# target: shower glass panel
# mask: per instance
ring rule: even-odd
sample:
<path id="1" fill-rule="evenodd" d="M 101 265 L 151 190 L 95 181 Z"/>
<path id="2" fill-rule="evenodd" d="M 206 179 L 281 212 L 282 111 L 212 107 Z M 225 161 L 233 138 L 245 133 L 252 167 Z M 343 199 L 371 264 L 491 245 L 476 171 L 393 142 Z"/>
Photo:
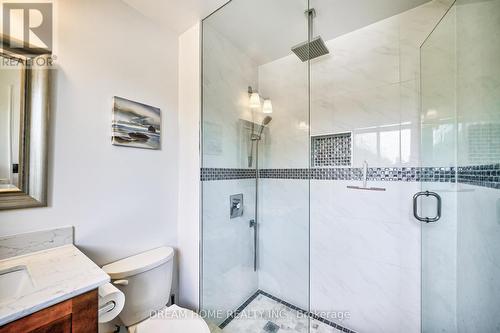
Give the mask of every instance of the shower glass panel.
<path id="1" fill-rule="evenodd" d="M 427 136 L 427 129 L 422 130 L 420 102 L 420 46 L 452 5 L 449 1 L 387 1 L 390 11 L 367 1 L 338 2 L 329 0 L 311 0 L 310 5 L 316 12 L 313 37 L 321 35 L 330 53 L 311 61 L 310 77 L 311 87 L 311 144 L 312 148 L 310 226 L 311 238 L 310 305 L 312 311 L 318 311 L 330 322 L 358 332 L 421 332 L 421 223 L 413 217 L 412 197 L 421 190 L 421 174 L 439 175 L 441 168 L 453 167 L 454 160 L 446 161 L 447 155 L 435 154 L 443 160 L 428 161 L 427 147 L 421 148 L 421 136 Z M 439 180 L 428 187 L 433 190 L 452 187 L 450 183 L 440 184 Z M 436 126 L 437 135 L 449 130 L 446 124 Z M 446 208 L 455 206 L 454 202 L 446 201 Z M 450 154 L 453 158 L 455 146 L 451 146 Z M 447 214 L 445 218 L 453 220 L 453 215 Z"/>
<path id="2" fill-rule="evenodd" d="M 346 332 L 498 332 L 500 300 L 500 258 L 500 116 L 500 0 L 448 0 L 390 1 L 390 6 L 374 6 L 371 1 L 292 0 L 233 0 L 203 21 L 202 200 L 202 267 L 201 308 L 215 332 L 333 332 L 337 329 Z M 302 316 L 307 311 L 315 316 Z"/>
<path id="3" fill-rule="evenodd" d="M 437 193 L 442 199 L 442 218 L 434 223 L 423 223 L 421 227 L 422 237 L 421 259 L 422 269 L 422 292 L 421 297 L 422 309 L 422 332 L 457 332 L 457 227 L 457 186 L 456 181 L 457 135 L 458 127 L 456 113 L 456 104 L 457 94 L 456 90 L 457 74 L 456 39 L 456 7 L 453 6 L 421 47 L 421 101 L 421 127 L 421 157 L 423 166 L 434 168 L 443 168 L 443 177 L 439 183 L 431 179 L 421 184 L 421 190 Z M 423 216 L 436 216 L 436 199 L 423 196 L 419 202 L 420 208 L 419 214 Z"/>
<path id="4" fill-rule="evenodd" d="M 449 169 L 443 170 L 445 179 L 437 183 L 422 182 L 422 189 L 439 192 L 443 200 L 443 218 L 436 223 L 422 224 L 422 328 L 424 332 L 497 332 L 500 326 L 498 311 L 500 307 L 500 261 L 499 257 L 500 221 L 500 108 L 500 34 L 500 0 L 477 1 L 457 0 L 444 18 L 421 47 L 422 89 L 422 161 L 432 165 L 447 165 L 453 167 L 450 182 L 447 175 Z M 422 203 L 422 210 L 432 215 L 435 211 L 431 202 Z"/>
<path id="5" fill-rule="evenodd" d="M 213 331 L 235 332 L 286 329 L 299 332 L 308 332 L 308 319 L 300 313 L 309 310 L 309 181 L 307 171 L 309 167 L 309 63 L 300 61 L 292 52 L 292 47 L 308 39 L 307 0 L 233 0 L 203 20 L 202 115 L 202 267 L 201 309 L 207 317 Z M 242 194 L 243 201 L 234 201 L 230 196 Z M 233 315 L 237 311 L 242 311 L 240 316 Z"/>

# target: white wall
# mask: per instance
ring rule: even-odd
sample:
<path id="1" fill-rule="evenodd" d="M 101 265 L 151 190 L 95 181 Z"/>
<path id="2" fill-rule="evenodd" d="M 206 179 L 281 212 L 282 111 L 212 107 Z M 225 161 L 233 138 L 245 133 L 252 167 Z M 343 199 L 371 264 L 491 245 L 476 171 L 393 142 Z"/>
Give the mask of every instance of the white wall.
<path id="1" fill-rule="evenodd" d="M 199 179 L 200 167 L 200 160 L 199 151 L 200 139 L 201 81 L 200 24 L 196 24 L 180 36 L 179 41 L 179 161 L 179 205 L 178 222 L 179 272 L 179 305 L 195 309 L 199 309 L 200 225 L 200 183 Z"/>
<path id="2" fill-rule="evenodd" d="M 0 235 L 11 234 L 66 225 L 75 225 L 76 244 L 99 265 L 162 245 L 177 245 L 177 201 L 178 179 L 177 155 L 178 149 L 177 92 L 178 40 L 176 35 L 168 31 L 162 31 L 120 0 L 59 0 L 55 7 L 55 43 L 54 52 L 57 57 L 57 68 L 54 79 L 55 97 L 52 118 L 52 137 L 50 149 L 49 208 L 42 208 L 0 212 Z M 162 150 L 154 151 L 111 146 L 111 100 L 114 94 L 162 108 Z"/>

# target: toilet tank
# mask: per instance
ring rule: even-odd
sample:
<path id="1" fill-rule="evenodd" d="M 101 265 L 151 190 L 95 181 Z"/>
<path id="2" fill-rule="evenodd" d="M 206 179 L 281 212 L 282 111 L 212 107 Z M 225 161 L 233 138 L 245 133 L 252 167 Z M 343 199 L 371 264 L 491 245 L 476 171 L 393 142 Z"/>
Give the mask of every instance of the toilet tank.
<path id="1" fill-rule="evenodd" d="M 126 326 L 130 326 L 146 319 L 150 317 L 151 313 L 165 307 L 169 301 L 172 282 L 173 262 L 174 250 L 169 247 L 162 247 L 142 253 L 112 263 L 101 267 L 111 278 L 113 284 L 125 294 L 125 305 L 119 316 L 122 321 Z"/>

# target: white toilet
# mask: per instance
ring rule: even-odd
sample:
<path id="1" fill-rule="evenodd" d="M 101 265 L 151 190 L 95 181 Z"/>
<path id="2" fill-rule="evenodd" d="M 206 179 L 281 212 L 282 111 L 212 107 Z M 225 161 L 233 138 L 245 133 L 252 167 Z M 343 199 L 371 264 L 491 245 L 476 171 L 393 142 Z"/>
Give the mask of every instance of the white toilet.
<path id="1" fill-rule="evenodd" d="M 101 268 L 111 277 L 112 283 L 125 294 L 125 304 L 123 309 L 120 313 L 119 317 L 131 333 L 210 333 L 208 326 L 203 319 L 194 312 L 174 305 L 169 307 L 165 305 L 169 302 L 172 279 L 174 249 L 167 247 L 160 247 L 107 265 Z"/>

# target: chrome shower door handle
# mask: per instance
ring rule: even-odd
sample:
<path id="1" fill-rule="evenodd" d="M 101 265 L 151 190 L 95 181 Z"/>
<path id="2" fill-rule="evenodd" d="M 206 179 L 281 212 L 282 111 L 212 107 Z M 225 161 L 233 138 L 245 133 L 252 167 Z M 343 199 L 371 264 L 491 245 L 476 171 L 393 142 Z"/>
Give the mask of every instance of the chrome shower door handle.
<path id="1" fill-rule="evenodd" d="M 414 195 L 413 200 L 413 214 L 416 219 L 422 222 L 429 223 L 435 222 L 439 221 L 441 217 L 442 207 L 442 200 L 439 194 L 438 194 L 434 192 L 427 191 L 423 192 L 419 192 Z M 435 198 L 436 198 L 437 208 L 437 213 L 435 217 L 421 217 L 418 213 L 418 197 L 423 196 L 427 197 L 431 196 Z"/>

